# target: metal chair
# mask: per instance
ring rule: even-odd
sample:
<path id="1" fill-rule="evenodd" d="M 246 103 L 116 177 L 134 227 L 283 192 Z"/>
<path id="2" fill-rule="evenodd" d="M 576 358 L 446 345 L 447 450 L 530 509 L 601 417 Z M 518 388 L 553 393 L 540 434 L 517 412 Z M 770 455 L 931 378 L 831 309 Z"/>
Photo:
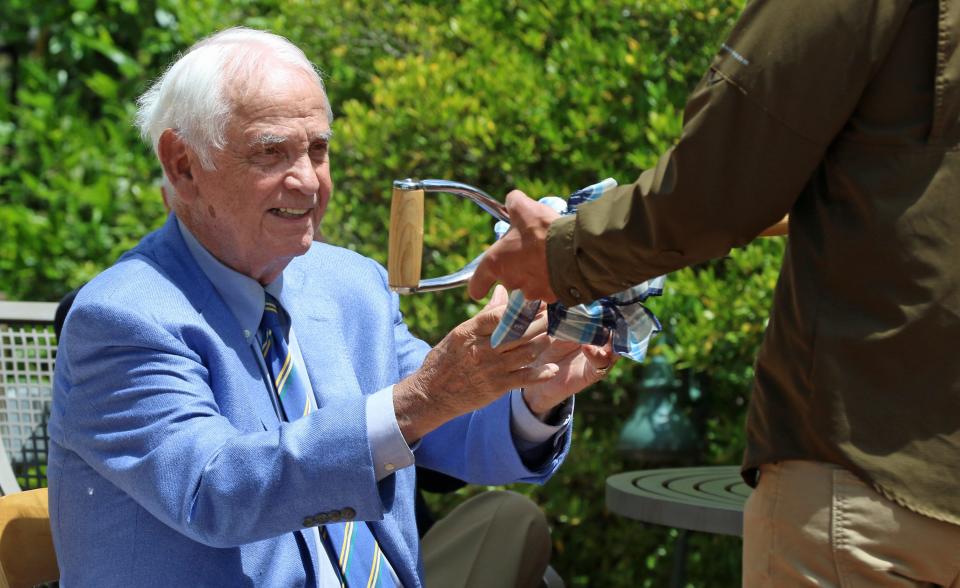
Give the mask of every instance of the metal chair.
<path id="1" fill-rule="evenodd" d="M 21 490 L 4 447 L 3 443 L 0 443 L 0 495 L 6 495 L 18 493 Z"/>
<path id="2" fill-rule="evenodd" d="M 52 390 L 52 379 L 56 353 L 56 339 L 52 326 L 57 303 L 0 301 L 0 438 L 4 451 L 0 453 L 0 488 L 5 495 L 24 489 L 46 486 L 46 418 L 49 413 Z M 12 484 L 9 475 L 11 468 L 14 475 Z"/>

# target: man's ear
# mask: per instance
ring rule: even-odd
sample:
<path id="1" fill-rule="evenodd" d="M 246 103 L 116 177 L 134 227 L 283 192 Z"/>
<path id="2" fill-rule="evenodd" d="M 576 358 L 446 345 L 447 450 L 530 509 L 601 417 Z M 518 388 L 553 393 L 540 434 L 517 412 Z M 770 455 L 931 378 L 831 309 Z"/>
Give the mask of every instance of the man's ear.
<path id="1" fill-rule="evenodd" d="M 158 143 L 158 155 L 165 174 L 175 190 L 178 197 L 188 200 L 193 198 L 197 192 L 194 177 L 195 166 L 200 164 L 185 141 L 172 129 L 166 129 L 162 134 Z"/>

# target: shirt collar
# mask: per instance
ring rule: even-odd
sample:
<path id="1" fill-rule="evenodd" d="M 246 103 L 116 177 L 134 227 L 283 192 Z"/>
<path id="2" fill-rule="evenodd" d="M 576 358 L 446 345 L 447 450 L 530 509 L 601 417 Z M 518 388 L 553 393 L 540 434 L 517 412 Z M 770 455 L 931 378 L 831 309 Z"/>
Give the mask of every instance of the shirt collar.
<path id="1" fill-rule="evenodd" d="M 191 255 L 214 286 L 242 328 L 244 336 L 249 342 L 256 335 L 261 321 L 265 303 L 264 289 L 279 300 L 283 284 L 283 274 L 264 288 L 255 280 L 228 267 L 213 256 L 177 217 L 177 225 Z"/>

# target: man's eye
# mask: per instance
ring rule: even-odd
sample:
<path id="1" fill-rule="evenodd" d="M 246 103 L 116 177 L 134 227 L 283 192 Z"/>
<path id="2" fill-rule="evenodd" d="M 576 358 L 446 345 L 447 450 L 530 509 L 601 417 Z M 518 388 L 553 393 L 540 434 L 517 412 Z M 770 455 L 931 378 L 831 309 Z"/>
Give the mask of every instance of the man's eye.
<path id="1" fill-rule="evenodd" d="M 281 154 L 281 150 L 279 146 L 273 145 L 268 145 L 263 148 L 263 154 L 268 155 L 277 155 Z"/>
<path id="2" fill-rule="evenodd" d="M 310 150 L 312 156 L 325 156 L 327 152 L 328 148 L 328 144 L 324 142 L 316 143 L 311 145 Z"/>

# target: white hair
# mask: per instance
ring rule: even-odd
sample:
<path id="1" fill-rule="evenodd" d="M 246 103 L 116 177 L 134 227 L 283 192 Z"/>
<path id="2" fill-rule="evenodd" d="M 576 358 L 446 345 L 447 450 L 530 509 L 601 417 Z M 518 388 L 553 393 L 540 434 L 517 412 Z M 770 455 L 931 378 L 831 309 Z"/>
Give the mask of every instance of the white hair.
<path id="1" fill-rule="evenodd" d="M 323 93 L 328 120 L 332 122 L 333 115 L 319 71 L 298 47 L 282 36 L 249 28 L 235 27 L 219 32 L 196 43 L 166 70 L 137 101 L 136 124 L 144 140 L 149 140 L 156 153 L 160 137 L 166 129 L 173 129 L 198 155 L 204 168 L 213 169 L 212 149 L 223 149 L 225 142 L 225 130 L 235 105 L 231 100 L 235 93 L 226 91 L 240 88 L 280 64 L 304 73 L 314 80 Z"/>

